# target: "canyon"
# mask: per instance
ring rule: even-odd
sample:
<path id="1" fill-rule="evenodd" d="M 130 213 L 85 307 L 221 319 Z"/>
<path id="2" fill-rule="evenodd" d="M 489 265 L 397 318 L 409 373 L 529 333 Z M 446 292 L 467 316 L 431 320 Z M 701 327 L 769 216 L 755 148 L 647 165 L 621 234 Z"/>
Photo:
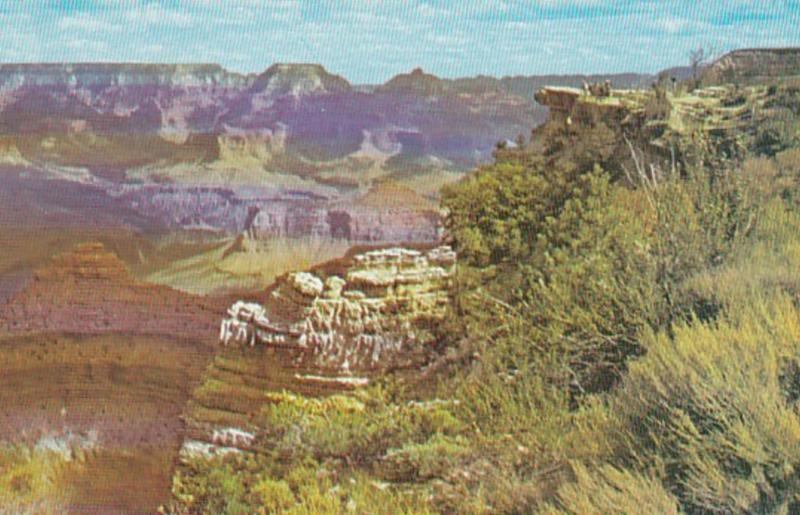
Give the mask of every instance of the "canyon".
<path id="1" fill-rule="evenodd" d="M 679 96 L 667 96 L 669 111 L 653 114 L 658 92 L 640 90 L 656 77 L 635 75 L 615 76 L 607 97 L 577 89 L 583 81 L 602 83 L 607 77 L 557 77 L 440 79 L 417 69 L 380 85 L 356 86 L 316 65 L 276 65 L 259 75 L 237 75 L 215 65 L 0 65 L 0 241 L 9 252 L 0 256 L 0 362 L 3 366 L 0 437 L 33 446 L 85 448 L 85 470 L 71 479 L 69 510 L 152 511 L 169 499 L 171 481 L 196 458 L 222 453 L 270 452 L 269 428 L 256 423 L 265 405 L 312 400 L 370 385 L 385 372 L 418 372 L 438 352 L 432 333 L 446 314 L 457 256 L 442 244 L 444 217 L 437 204 L 437 189 L 498 154 L 516 152 L 515 135 L 532 133 L 546 160 L 569 159 L 570 154 L 552 143 L 565 135 L 571 144 L 612 140 L 598 147 L 597 161 L 629 162 L 632 154 L 624 136 L 669 164 L 670 150 L 693 138 L 722 149 L 765 148 L 781 133 L 758 130 L 769 120 L 796 121 L 796 89 L 719 85 L 729 71 L 761 77 L 766 71 L 749 69 L 753 56 L 745 51 L 707 69 L 703 87 Z M 337 242 L 330 249 L 288 258 L 272 276 L 259 274 L 299 238 Z M 202 288 L 203 278 L 232 271 L 248 277 L 247 282 L 218 282 L 230 288 Z"/>
<path id="2" fill-rule="evenodd" d="M 276 64 L 257 74 L 237 74 L 214 64 L 0 64 L 0 173 L 14 190 L 0 206 L 0 220 L 52 223 L 101 216 L 103 224 L 113 223 L 150 231 L 199 230 L 221 235 L 235 235 L 248 230 L 253 238 L 320 236 L 356 242 L 437 241 L 441 217 L 433 201 L 442 185 L 455 180 L 476 164 L 490 160 L 496 141 L 516 138 L 544 120 L 547 110 L 532 99 L 536 89 L 546 82 L 578 85 L 585 76 L 442 79 L 417 69 L 378 85 L 355 85 L 315 64 Z M 625 74 L 605 77 L 625 86 L 641 86 L 652 80 L 652 76 Z"/>

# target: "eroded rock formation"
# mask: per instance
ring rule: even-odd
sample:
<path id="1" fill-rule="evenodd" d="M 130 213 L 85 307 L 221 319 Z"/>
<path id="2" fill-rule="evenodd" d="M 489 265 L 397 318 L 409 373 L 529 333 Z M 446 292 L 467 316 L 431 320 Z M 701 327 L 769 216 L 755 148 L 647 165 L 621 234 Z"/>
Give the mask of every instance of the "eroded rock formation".
<path id="1" fill-rule="evenodd" d="M 259 240 L 267 240 L 277 237 L 310 237 L 342 239 L 354 242 L 399 243 L 407 242 L 426 243 L 439 241 L 442 222 L 442 216 L 436 205 L 408 188 L 379 186 L 371 189 L 361 196 L 354 195 L 334 202 L 328 197 L 300 191 L 253 195 L 246 198 L 240 198 L 234 189 L 172 185 L 151 186 L 121 189 L 117 198 L 144 216 L 157 219 L 169 227 L 199 228 L 227 233 L 248 232 L 248 237 Z"/>
<path id="2" fill-rule="evenodd" d="M 254 346 L 259 344 L 285 346 L 300 349 L 300 360 L 324 368 L 342 371 L 363 370 L 411 364 L 425 351 L 426 327 L 442 318 L 448 302 L 448 287 L 455 267 L 456 255 L 449 247 L 443 246 L 425 252 L 401 248 L 375 250 L 355 255 L 341 271 L 341 275 L 321 270 L 289 274 L 272 289 L 263 304 L 238 302 L 231 307 L 221 324 L 220 338 L 225 344 L 236 341 Z"/>

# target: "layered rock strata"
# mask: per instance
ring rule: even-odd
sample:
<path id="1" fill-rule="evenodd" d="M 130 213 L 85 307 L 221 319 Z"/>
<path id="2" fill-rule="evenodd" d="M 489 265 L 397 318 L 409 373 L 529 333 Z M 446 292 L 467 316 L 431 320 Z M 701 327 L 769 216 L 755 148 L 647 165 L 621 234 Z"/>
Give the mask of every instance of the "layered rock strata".
<path id="1" fill-rule="evenodd" d="M 99 243 L 84 243 L 51 259 L 49 263 L 35 271 L 29 283 L 9 299 L 8 303 L 0 310 L 0 332 L 24 333 L 33 332 L 57 332 L 77 334 L 92 334 L 116 332 L 190 338 L 208 341 L 217 305 L 216 300 L 191 295 L 163 286 L 152 285 L 134 280 L 118 257 Z"/>
<path id="2" fill-rule="evenodd" d="M 443 317 L 448 301 L 448 290 L 456 262 L 455 253 L 448 247 L 439 247 L 425 252 L 400 248 L 375 250 L 355 255 L 339 275 L 322 271 L 290 273 L 274 287 L 263 304 L 238 302 L 229 309 L 220 327 L 220 340 L 226 344 L 234 341 L 253 346 L 260 345 L 283 346 L 301 350 L 299 361 L 325 369 L 341 371 L 365 370 L 410 364 L 425 349 L 427 329 Z"/>

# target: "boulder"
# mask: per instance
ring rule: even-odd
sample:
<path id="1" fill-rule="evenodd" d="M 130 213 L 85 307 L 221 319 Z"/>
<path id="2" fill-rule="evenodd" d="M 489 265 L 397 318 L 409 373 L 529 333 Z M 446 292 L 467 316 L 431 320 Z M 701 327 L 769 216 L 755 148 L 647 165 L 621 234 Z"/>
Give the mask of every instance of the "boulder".
<path id="1" fill-rule="evenodd" d="M 296 290 L 308 296 L 315 297 L 320 295 L 325 287 L 322 280 L 310 273 L 306 272 L 299 272 L 291 274 L 291 283 Z"/>

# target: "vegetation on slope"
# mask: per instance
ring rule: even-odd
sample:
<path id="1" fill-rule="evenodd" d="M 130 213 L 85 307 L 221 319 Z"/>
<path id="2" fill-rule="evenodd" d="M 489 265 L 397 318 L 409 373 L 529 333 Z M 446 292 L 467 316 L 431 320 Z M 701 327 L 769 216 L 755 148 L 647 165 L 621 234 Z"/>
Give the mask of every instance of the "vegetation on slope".
<path id="1" fill-rule="evenodd" d="M 226 512 L 425 513 L 793 513 L 800 510 L 800 386 L 800 282 L 795 272 L 800 252 L 800 220 L 797 88 L 778 84 L 757 94 L 747 89 L 742 97 L 788 111 L 780 131 L 767 138 L 759 116 L 751 124 L 707 127 L 664 125 L 651 118 L 633 128 L 599 116 L 565 131 L 551 125 L 537 132 L 525 148 L 498 148 L 495 161 L 444 192 L 443 204 L 449 212 L 448 229 L 460 254 L 461 264 L 449 319 L 438 329 L 443 355 L 417 377 L 387 378 L 382 386 L 322 400 L 282 394 L 265 402 L 258 423 L 271 438 L 253 457 L 200 462 L 179 472 L 174 489 L 177 510 Z M 653 97 L 669 104 L 654 117 L 664 120 L 678 100 L 655 92 Z M 719 89 L 694 91 L 694 97 L 730 94 Z"/>

